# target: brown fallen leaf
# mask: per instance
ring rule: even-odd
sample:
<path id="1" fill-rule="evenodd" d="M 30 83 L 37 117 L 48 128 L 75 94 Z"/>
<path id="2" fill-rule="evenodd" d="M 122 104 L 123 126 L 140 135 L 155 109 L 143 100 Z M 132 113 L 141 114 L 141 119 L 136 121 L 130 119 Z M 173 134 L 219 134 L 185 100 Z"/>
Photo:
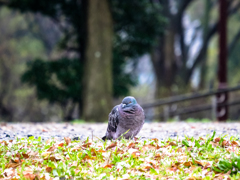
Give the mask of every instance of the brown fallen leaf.
<path id="1" fill-rule="evenodd" d="M 24 178 L 28 180 L 34 180 L 36 176 L 36 175 L 28 173 L 24 175 Z"/>
<path id="2" fill-rule="evenodd" d="M 64 137 L 64 139 L 67 145 L 69 145 L 71 143 L 71 139 L 68 137 Z"/>
<path id="3" fill-rule="evenodd" d="M 174 142 L 170 142 L 169 145 L 173 146 L 177 146 L 178 145 Z"/>
<path id="4" fill-rule="evenodd" d="M 112 164 L 108 164 L 103 167 L 105 168 L 112 168 Z"/>
<path id="5" fill-rule="evenodd" d="M 58 144 L 59 147 L 63 147 L 64 143 L 63 142 L 61 143 Z"/>
<path id="6" fill-rule="evenodd" d="M 106 150 L 110 149 L 116 146 L 117 146 L 117 142 L 116 141 L 114 142 L 107 147 Z"/>
<path id="7" fill-rule="evenodd" d="M 147 171 L 151 169 L 153 167 L 149 165 L 145 166 L 143 169 L 147 170 Z"/>
<path id="8" fill-rule="evenodd" d="M 106 152 L 105 150 L 99 149 L 97 152 L 101 153 Z"/>
<path id="9" fill-rule="evenodd" d="M 21 157 L 20 153 L 18 151 L 18 154 L 17 152 L 15 156 L 19 158 Z"/>
<path id="10" fill-rule="evenodd" d="M 13 159 L 10 160 L 14 163 L 19 163 L 20 159 L 17 157 Z"/>
<path id="11" fill-rule="evenodd" d="M 194 160 L 197 164 L 203 166 L 203 167 L 208 163 L 203 161 L 198 160 Z"/>
<path id="12" fill-rule="evenodd" d="M 91 146 L 89 145 L 93 144 L 91 142 L 87 142 L 81 146 L 84 148 L 87 148 Z"/>
<path id="13" fill-rule="evenodd" d="M 183 152 L 185 151 L 181 148 L 179 148 L 178 147 L 177 152 Z"/>
<path id="14" fill-rule="evenodd" d="M 188 169 L 192 171 L 195 169 L 198 168 L 197 166 L 193 165 Z"/>
<path id="15" fill-rule="evenodd" d="M 85 155 L 83 159 L 84 160 L 93 159 L 97 158 L 92 156 L 93 157 L 91 157 L 87 155 Z"/>
<path id="16" fill-rule="evenodd" d="M 133 142 L 129 144 L 128 147 L 129 148 L 134 148 L 135 146 L 135 142 L 134 144 Z"/>
<path id="17" fill-rule="evenodd" d="M 0 144 L 2 144 L 2 143 L 6 146 L 9 144 L 4 140 L 5 141 L 1 141 Z"/>
<path id="18" fill-rule="evenodd" d="M 206 169 L 211 168 L 211 165 L 208 161 L 207 164 L 202 168 Z"/>
<path id="19" fill-rule="evenodd" d="M 192 162 L 188 161 L 183 163 L 184 166 L 188 166 L 188 167 L 192 165 Z"/>
<path id="20" fill-rule="evenodd" d="M 20 163 L 8 163 L 6 166 L 6 168 L 16 168 L 18 166 L 22 164 Z"/>
<path id="21" fill-rule="evenodd" d="M 151 150 L 156 150 L 158 148 L 152 145 L 145 145 L 142 147 L 142 151 L 145 152 Z"/>
<path id="22" fill-rule="evenodd" d="M 231 144 L 233 146 L 238 146 L 238 142 L 234 141 L 232 141 Z"/>
<path id="23" fill-rule="evenodd" d="M 22 155 L 25 159 L 29 158 L 29 155 L 25 153 L 22 153 Z"/>
<path id="24" fill-rule="evenodd" d="M 158 153 L 156 154 L 155 155 L 154 159 L 161 159 L 161 155 Z"/>
<path id="25" fill-rule="evenodd" d="M 52 172 L 52 167 L 46 167 L 46 171 L 49 173 Z"/>
<path id="26" fill-rule="evenodd" d="M 218 138 L 215 138 L 214 142 L 219 142 L 221 138 L 220 137 L 216 137 Z"/>
<path id="27" fill-rule="evenodd" d="M 55 146 L 50 147 L 47 151 L 47 152 L 51 152 L 55 150 L 56 149 L 58 148 Z"/>
<path id="28" fill-rule="evenodd" d="M 230 145 L 229 141 L 224 140 L 222 143 L 222 147 L 225 147 Z"/>
<path id="29" fill-rule="evenodd" d="M 171 171 L 175 172 L 179 169 L 175 166 L 174 167 L 168 168 L 167 167 L 166 171 Z"/>
<path id="30" fill-rule="evenodd" d="M 213 147 L 215 147 L 219 146 L 219 143 L 218 142 L 214 143 L 216 142 L 210 142 L 210 145 L 211 143 Z"/>

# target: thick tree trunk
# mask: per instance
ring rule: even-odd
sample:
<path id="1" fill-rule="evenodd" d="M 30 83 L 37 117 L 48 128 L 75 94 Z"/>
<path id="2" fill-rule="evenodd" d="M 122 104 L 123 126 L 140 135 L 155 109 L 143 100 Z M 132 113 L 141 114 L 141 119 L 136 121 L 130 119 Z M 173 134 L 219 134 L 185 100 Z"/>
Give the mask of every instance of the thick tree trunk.
<path id="1" fill-rule="evenodd" d="M 113 35 L 112 19 L 109 7 L 108 0 L 88 0 L 87 25 L 87 39 L 86 43 L 85 66 L 84 72 L 83 111 L 83 116 L 85 120 L 90 121 L 106 121 L 112 106 L 112 33 Z"/>

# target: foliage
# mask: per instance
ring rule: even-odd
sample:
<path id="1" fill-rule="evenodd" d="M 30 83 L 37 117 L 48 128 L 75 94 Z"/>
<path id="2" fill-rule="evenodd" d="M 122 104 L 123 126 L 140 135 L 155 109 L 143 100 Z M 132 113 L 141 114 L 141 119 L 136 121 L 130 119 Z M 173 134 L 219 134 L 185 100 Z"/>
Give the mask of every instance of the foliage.
<path id="1" fill-rule="evenodd" d="M 214 137 L 215 133 L 211 136 L 206 138 L 201 138 L 185 137 L 182 141 L 179 139 L 168 139 L 164 140 L 152 139 L 141 140 L 136 138 L 132 140 L 123 139 L 115 141 L 109 141 L 104 142 L 100 140 L 88 139 L 84 141 L 73 141 L 69 138 L 64 138 L 64 142 L 56 139 L 50 139 L 45 142 L 41 140 L 40 136 L 37 140 L 33 137 L 17 139 L 8 141 L 1 141 L 0 146 L 0 178 L 17 179 L 36 179 L 49 179 L 57 177 L 84 179 L 92 179 L 96 178 L 103 179 L 111 179 L 115 178 L 130 179 L 166 179 L 170 178 L 177 179 L 238 179 L 240 175 L 239 141 L 232 137 L 228 140 L 223 137 Z"/>
<path id="2" fill-rule="evenodd" d="M 80 84 L 82 75 L 82 67 L 79 63 L 79 59 L 61 59 L 57 61 L 43 61 L 38 59 L 28 63 L 28 70 L 23 74 L 22 79 L 23 82 L 27 82 L 31 85 L 35 85 L 37 90 L 37 95 L 39 99 L 47 99 L 52 103 L 57 102 L 62 103 L 66 103 L 69 98 L 74 102 L 78 102 L 80 97 L 79 95 L 82 89 Z"/>
<path id="3" fill-rule="evenodd" d="M 6 7 L 1 7 L 0 10 L 0 72 L 0 120 L 11 121 L 42 121 L 49 120 L 49 115 L 54 114 L 58 114 L 58 107 L 54 106 L 49 107 L 46 101 L 38 102 L 33 88 L 22 84 L 20 78 L 26 69 L 26 62 L 39 57 L 46 58 L 48 52 L 53 50 L 52 44 L 56 44 L 56 39 L 58 39 L 54 24 L 49 19 L 29 13 L 23 14 L 18 11 L 15 11 Z M 49 27 L 51 28 L 51 32 L 45 34 Z M 49 35 L 52 38 L 45 38 Z M 44 26 L 40 23 L 44 21 Z M 55 33 L 55 37 L 51 35 Z"/>
<path id="4" fill-rule="evenodd" d="M 46 61 L 38 59 L 37 60 L 28 62 L 28 67 L 26 71 L 22 76 L 22 81 L 31 85 L 36 86 L 37 93 L 37 97 L 41 100 L 47 99 L 51 103 L 55 103 L 66 104 L 68 100 L 70 100 L 75 103 L 77 103 L 81 100 L 82 86 L 81 81 L 82 83 L 82 78 L 83 68 L 82 64 L 79 59 L 68 59 L 64 58 L 54 61 Z M 127 95 L 128 91 L 128 87 L 135 84 L 131 78 L 131 75 L 126 73 L 124 74 L 120 68 L 122 62 L 115 64 L 113 73 L 115 78 L 114 79 L 114 85 L 113 83 L 114 91 L 114 96 L 122 96 Z"/>

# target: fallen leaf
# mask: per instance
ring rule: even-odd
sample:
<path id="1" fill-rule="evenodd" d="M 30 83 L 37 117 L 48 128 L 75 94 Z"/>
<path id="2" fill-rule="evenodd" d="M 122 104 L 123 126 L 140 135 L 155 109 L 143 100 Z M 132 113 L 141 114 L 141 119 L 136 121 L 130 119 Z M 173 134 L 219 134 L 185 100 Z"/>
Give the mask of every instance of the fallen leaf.
<path id="1" fill-rule="evenodd" d="M 156 150 L 157 148 L 155 146 L 151 145 L 145 145 L 142 147 L 142 151 L 145 152 L 151 150 Z"/>
<path id="2" fill-rule="evenodd" d="M 210 142 L 210 145 L 211 143 L 213 147 L 215 147 L 219 146 L 219 143 L 218 142 L 214 143 L 216 142 Z"/>
<path id="3" fill-rule="evenodd" d="M 69 145 L 71 143 L 71 139 L 68 137 L 64 137 L 64 139 L 67 145 Z"/>
<path id="4" fill-rule="evenodd" d="M 170 142 L 169 145 L 173 146 L 177 146 L 178 145 L 174 142 Z"/>
<path id="5" fill-rule="evenodd" d="M 206 161 L 194 160 L 197 164 L 203 166 L 203 167 L 208 163 Z"/>
<path id="6" fill-rule="evenodd" d="M 224 140 L 222 143 L 222 147 L 225 147 L 230 145 L 229 142 L 229 141 Z"/>
<path id="7" fill-rule="evenodd" d="M 22 155 L 25 159 L 29 158 L 29 155 L 25 153 L 22 153 Z"/>
<path id="8" fill-rule="evenodd" d="M 129 148 L 134 148 L 135 146 L 135 142 L 134 144 L 133 142 L 129 144 L 128 147 Z"/>
<path id="9" fill-rule="evenodd" d="M 105 168 L 112 168 L 112 165 L 110 164 L 108 164 L 103 167 Z"/>
<path id="10" fill-rule="evenodd" d="M 211 167 L 211 165 L 208 161 L 207 164 L 202 168 L 207 169 Z"/>
<path id="11" fill-rule="evenodd" d="M 61 143 L 58 144 L 59 147 L 63 147 L 64 143 L 63 142 Z"/>
<path id="12" fill-rule="evenodd" d="M 1 145 L 2 143 L 6 146 L 9 144 L 5 141 L 1 141 Z"/>
<path id="13" fill-rule="evenodd" d="M 176 172 L 178 169 L 178 168 L 174 166 L 175 167 L 168 168 L 165 170 L 170 171 Z"/>
<path id="14" fill-rule="evenodd" d="M 56 149 L 58 148 L 55 146 L 50 147 L 47 151 L 47 152 L 51 152 L 55 150 Z"/>
<path id="15" fill-rule="evenodd" d="M 17 157 L 13 159 L 11 159 L 13 163 L 19 163 L 19 158 Z"/>
<path id="16" fill-rule="evenodd" d="M 188 161 L 183 163 L 184 166 L 188 166 L 188 167 L 192 165 L 192 162 Z"/>
<path id="17" fill-rule="evenodd" d="M 188 169 L 192 171 L 193 170 L 199 167 L 196 167 L 198 166 L 193 165 Z"/>
<path id="18" fill-rule="evenodd" d="M 178 147 L 177 152 L 183 152 L 185 151 L 181 148 L 179 148 Z"/>
<path id="19" fill-rule="evenodd" d="M 50 156 L 51 152 L 43 152 L 42 155 L 44 159 L 46 159 Z"/>
<path id="20" fill-rule="evenodd" d="M 52 167 L 46 167 L 46 171 L 49 173 L 52 171 Z"/>
<path id="21" fill-rule="evenodd" d="M 28 173 L 23 176 L 28 180 L 34 180 L 36 176 L 36 175 Z"/>
<path id="22" fill-rule="evenodd" d="M 234 145 L 238 146 L 238 142 L 234 141 L 233 142 L 232 140 L 231 145 L 235 146 Z"/>
<path id="23" fill-rule="evenodd" d="M 106 150 L 110 149 L 116 146 L 117 146 L 117 142 L 116 141 L 114 142 L 107 147 Z"/>
<path id="24" fill-rule="evenodd" d="M 161 155 L 158 153 L 159 154 L 155 154 L 155 159 L 161 159 Z"/>
<path id="25" fill-rule="evenodd" d="M 22 164 L 20 163 L 8 163 L 6 166 L 6 168 L 16 168 L 18 166 Z"/>
<path id="26" fill-rule="evenodd" d="M 218 138 L 214 138 L 216 139 L 213 141 L 218 142 L 220 141 L 220 137 L 216 137 Z"/>
<path id="27" fill-rule="evenodd" d="M 87 142 L 81 146 L 84 148 L 86 148 L 91 147 L 89 146 L 93 143 Z"/>

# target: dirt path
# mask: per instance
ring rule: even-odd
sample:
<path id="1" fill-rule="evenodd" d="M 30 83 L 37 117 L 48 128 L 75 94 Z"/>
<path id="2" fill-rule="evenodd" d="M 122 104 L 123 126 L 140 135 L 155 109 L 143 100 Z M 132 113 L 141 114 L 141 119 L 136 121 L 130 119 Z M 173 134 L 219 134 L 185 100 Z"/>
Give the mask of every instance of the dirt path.
<path id="1" fill-rule="evenodd" d="M 106 133 L 107 123 L 80 124 L 60 123 L 18 123 L 12 124 L 0 124 L 0 140 L 6 140 L 10 139 L 33 136 L 37 137 L 41 136 L 43 140 L 49 139 L 51 137 L 55 137 L 61 139 L 65 137 L 69 137 L 73 139 L 86 139 L 87 137 L 92 138 L 92 135 L 95 139 L 96 137 L 101 138 Z M 195 136 L 193 137 L 205 136 L 208 134 L 212 134 L 215 129 L 216 131 L 216 136 L 224 135 L 228 134 L 230 136 L 240 137 L 240 123 L 192 123 L 179 122 L 175 123 L 145 123 L 143 128 L 138 136 L 145 138 L 154 138 L 163 139 L 171 137 L 172 138 L 188 136 Z"/>

